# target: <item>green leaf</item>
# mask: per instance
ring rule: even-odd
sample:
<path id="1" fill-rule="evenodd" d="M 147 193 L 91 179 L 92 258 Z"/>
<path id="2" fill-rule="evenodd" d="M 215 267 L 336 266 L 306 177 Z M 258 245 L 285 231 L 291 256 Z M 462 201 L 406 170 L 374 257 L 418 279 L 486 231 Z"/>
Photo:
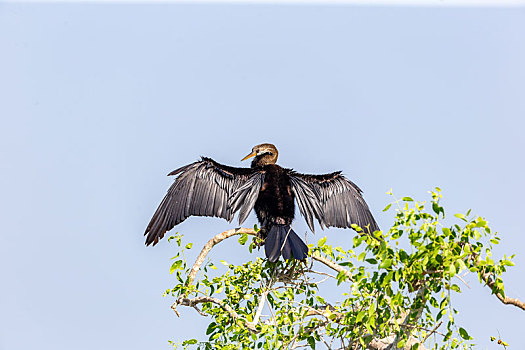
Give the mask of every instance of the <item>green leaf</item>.
<path id="1" fill-rule="evenodd" d="M 383 210 L 383 212 L 389 211 L 387 210 L 391 207 L 392 203 L 388 204 Z"/>
<path id="2" fill-rule="evenodd" d="M 170 270 L 170 274 L 171 274 L 177 270 L 181 268 L 182 264 L 182 260 L 178 260 L 176 261 L 171 265 Z"/>
<path id="3" fill-rule="evenodd" d="M 194 243 L 189 242 L 191 243 L 188 243 L 185 247 L 185 249 L 191 249 L 193 244 Z"/>
<path id="4" fill-rule="evenodd" d="M 356 224 L 352 224 L 350 225 L 352 229 L 356 230 L 357 232 L 361 232 L 364 230 L 361 227 Z"/>
<path id="5" fill-rule="evenodd" d="M 364 261 L 364 259 L 366 256 L 366 251 L 361 253 L 360 253 L 357 260 L 360 261 Z"/>
<path id="6" fill-rule="evenodd" d="M 454 264 L 452 262 L 449 267 L 449 273 L 452 278 L 456 273 L 456 269 Z"/>
<path id="7" fill-rule="evenodd" d="M 367 311 L 363 310 L 359 312 L 356 318 L 356 323 L 357 323 L 361 322 L 366 314 L 366 312 Z"/>
<path id="8" fill-rule="evenodd" d="M 467 340 L 471 339 L 471 338 L 467 332 L 464 328 L 459 328 L 459 333 L 463 339 Z"/>
<path id="9" fill-rule="evenodd" d="M 466 218 L 467 217 L 463 214 L 459 213 L 455 214 L 454 215 L 454 216 L 465 221 L 467 221 Z"/>
<path id="10" fill-rule="evenodd" d="M 393 262 L 392 259 L 385 259 L 387 260 L 383 260 L 379 265 L 380 270 L 382 268 L 388 269 L 387 268 L 391 267 Z"/>
<path id="11" fill-rule="evenodd" d="M 399 254 L 399 259 L 404 263 L 406 263 L 408 260 L 409 256 L 404 250 L 400 250 L 398 254 Z"/>
<path id="12" fill-rule="evenodd" d="M 211 322 L 208 326 L 206 331 L 206 335 L 208 335 L 212 333 L 216 328 L 216 324 L 215 322 Z"/>
<path id="13" fill-rule="evenodd" d="M 318 246 L 321 247 L 326 243 L 327 238 L 326 236 L 322 238 L 318 241 Z"/>
<path id="14" fill-rule="evenodd" d="M 182 343 L 183 346 L 197 344 L 198 341 L 195 339 L 189 339 L 191 340 L 187 340 Z"/>
<path id="15" fill-rule="evenodd" d="M 395 271 L 394 278 L 395 281 L 400 281 L 400 280 L 402 276 L 402 271 L 403 270 L 399 269 Z"/>
<path id="16" fill-rule="evenodd" d="M 479 240 L 481 237 L 480 231 L 479 233 L 476 229 L 474 232 L 474 238 L 475 236 L 476 240 Z"/>
<path id="17" fill-rule="evenodd" d="M 479 218 L 478 217 L 478 222 L 476 222 L 476 227 L 483 227 L 487 225 L 487 222 Z"/>
<path id="18" fill-rule="evenodd" d="M 311 336 L 307 338 L 307 341 L 309 345 L 312 348 L 310 349 L 315 349 L 315 340 L 313 336 Z"/>
<path id="19" fill-rule="evenodd" d="M 344 271 L 340 271 L 336 277 L 337 281 L 337 285 L 339 285 L 343 282 L 348 279 L 348 277 L 345 273 Z"/>
<path id="20" fill-rule="evenodd" d="M 402 200 L 406 202 L 410 202 L 415 201 L 410 197 L 403 197 Z"/>
<path id="21" fill-rule="evenodd" d="M 368 310 L 368 313 L 369 319 L 375 319 L 376 307 L 375 302 L 372 302 Z"/>
<path id="22" fill-rule="evenodd" d="M 435 202 L 432 203 L 432 208 L 435 213 L 439 215 L 441 212 L 443 215 L 444 217 L 444 211 L 443 207 L 439 206 L 439 204 Z"/>
<path id="23" fill-rule="evenodd" d="M 444 314 L 446 314 L 446 309 L 445 309 L 443 310 L 442 310 L 438 313 L 436 317 L 436 321 L 439 321 Z"/>
<path id="24" fill-rule="evenodd" d="M 248 239 L 248 235 L 245 233 L 244 232 L 238 240 L 238 242 L 242 245 L 244 245 Z"/>
<path id="25" fill-rule="evenodd" d="M 453 284 L 450 288 L 452 290 L 458 293 L 462 292 L 461 291 L 460 288 L 457 284 Z"/>

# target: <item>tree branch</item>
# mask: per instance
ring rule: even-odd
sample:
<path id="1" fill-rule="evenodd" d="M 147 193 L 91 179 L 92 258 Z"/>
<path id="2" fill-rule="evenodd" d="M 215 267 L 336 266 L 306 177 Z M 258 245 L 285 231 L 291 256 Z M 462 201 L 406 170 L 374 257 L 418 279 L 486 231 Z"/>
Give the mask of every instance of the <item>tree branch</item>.
<path id="1" fill-rule="evenodd" d="M 196 260 L 190 272 L 189 278 L 188 285 L 192 284 L 199 270 L 207 255 L 211 250 L 214 246 L 226 239 L 239 234 L 247 234 L 251 235 L 256 236 L 257 234 L 254 229 L 241 228 L 234 229 L 228 230 L 218 234 L 209 240 L 204 246 Z"/>
<path id="2" fill-rule="evenodd" d="M 517 298 L 511 298 L 504 296 L 500 293 L 496 293 L 495 282 L 489 273 L 482 270 L 477 272 L 480 277 L 493 292 L 502 303 L 508 305 L 513 305 L 525 311 L 525 303 Z M 480 266 L 478 264 L 479 259 L 479 255 L 473 252 L 469 257 L 474 265 Z"/>
<path id="3" fill-rule="evenodd" d="M 351 281 L 353 277 L 351 273 L 346 269 L 340 265 L 328 259 L 318 255 L 311 255 L 312 259 L 320 262 L 332 269 L 338 272 L 344 273 Z"/>
<path id="4" fill-rule="evenodd" d="M 423 285 L 423 287 L 419 289 L 414 300 L 411 309 L 407 313 L 400 327 L 407 327 L 411 324 L 409 322 L 416 324 L 422 314 L 426 301 L 425 293 L 426 289 Z M 411 335 L 410 334 L 404 348 L 409 350 L 415 343 L 419 343 L 421 348 L 423 344 L 419 342 L 416 338 Z M 391 343 L 384 349 L 388 350 L 393 349 L 398 349 L 397 345 L 399 341 L 399 336 L 395 336 Z M 418 298 L 422 298 L 421 305 L 417 305 Z M 385 340 L 381 340 L 382 343 Z"/>
<path id="5" fill-rule="evenodd" d="M 524 310 L 525 310 L 525 302 L 522 301 L 516 298 L 511 298 L 504 296 L 500 293 L 495 293 L 498 299 L 504 304 L 509 305 L 513 305 Z M 480 272 L 480 275 L 482 279 L 492 291 L 496 290 L 495 286 L 495 282 L 492 278 L 489 273 L 485 272 Z"/>
<path id="6" fill-rule="evenodd" d="M 212 297 L 206 296 L 202 296 L 200 297 L 192 298 L 192 299 L 181 297 L 174 303 L 171 307 L 175 312 L 178 316 L 180 316 L 177 310 L 177 306 L 180 305 L 187 306 L 195 308 L 199 304 L 209 302 L 213 303 L 220 306 L 229 313 L 232 318 L 236 320 L 240 317 L 229 305 L 225 303 L 220 299 Z M 201 313 L 203 312 L 198 312 Z"/>
<path id="7" fill-rule="evenodd" d="M 248 322 L 246 323 L 249 329 L 250 328 L 253 332 L 257 328 L 255 328 L 258 323 L 263 310 L 265 304 L 266 298 L 270 290 L 266 290 L 261 294 L 257 310 L 254 319 L 253 317 L 253 322 Z"/>

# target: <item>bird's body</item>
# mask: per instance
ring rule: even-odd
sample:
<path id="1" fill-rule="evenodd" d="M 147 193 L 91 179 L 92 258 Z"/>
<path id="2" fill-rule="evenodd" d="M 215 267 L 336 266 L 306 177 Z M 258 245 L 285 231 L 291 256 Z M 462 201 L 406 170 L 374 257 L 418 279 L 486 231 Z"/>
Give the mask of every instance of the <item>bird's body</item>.
<path id="1" fill-rule="evenodd" d="M 286 169 L 274 164 L 264 166 L 261 170 L 265 172 L 265 178 L 254 207 L 258 220 L 264 228 L 270 224 L 277 224 L 290 225 L 294 219 L 295 209 L 294 197 L 292 192 L 289 178 Z"/>
<path id="2" fill-rule="evenodd" d="M 147 245 L 157 243 L 165 233 L 191 215 L 202 216 L 216 216 L 231 221 L 235 213 L 239 212 L 239 223 L 242 224 L 253 208 L 261 225 L 262 238 L 265 238 L 265 250 L 267 258 L 271 261 L 277 261 L 281 255 L 286 259 L 294 258 L 300 260 L 306 259 L 308 248 L 291 228 L 294 217 L 296 201 L 310 228 L 314 232 L 313 218 L 317 220 L 321 226 L 350 227 L 355 224 L 371 232 L 379 229 L 374 219 L 361 195 L 361 190 L 338 172 L 321 175 L 307 175 L 298 173 L 290 169 L 283 168 L 276 164 L 278 152 L 272 144 L 262 144 L 252 148 L 252 153 L 242 160 L 255 156 L 250 168 L 238 168 L 226 166 L 204 157 L 199 161 L 178 169 L 169 174 L 178 176 L 152 218 L 145 232 Z"/>

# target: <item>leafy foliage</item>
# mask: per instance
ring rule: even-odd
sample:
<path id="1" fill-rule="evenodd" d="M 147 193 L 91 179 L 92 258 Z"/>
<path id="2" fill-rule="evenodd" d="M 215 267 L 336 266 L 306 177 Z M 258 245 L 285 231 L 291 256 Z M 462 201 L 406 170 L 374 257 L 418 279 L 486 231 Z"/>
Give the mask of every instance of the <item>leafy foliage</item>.
<path id="1" fill-rule="evenodd" d="M 385 211 L 395 208 L 394 223 L 387 232 L 376 231 L 372 236 L 355 227 L 359 232 L 354 236 L 351 249 L 330 246 L 324 236 L 315 246 L 310 244 L 310 256 L 306 264 L 293 261 L 270 263 L 260 258 L 238 266 L 221 261 L 222 267 L 209 260 L 202 266 L 200 279 L 193 281 L 189 278 L 191 269 L 185 258 L 185 251 L 192 248 L 191 243 L 185 245 L 180 234 L 173 237 L 180 249 L 170 269 L 178 283 L 164 293 L 175 298 L 174 311 L 180 305 L 194 307 L 201 315 L 211 318 L 206 330 L 207 340 L 190 339 L 173 345 L 185 348 L 192 346 L 202 349 L 265 349 L 309 347 L 360 349 L 386 349 L 390 344 L 405 349 L 427 348 L 442 349 L 470 348 L 472 339 L 466 329 L 456 324 L 454 317 L 458 312 L 451 302 L 451 293 L 461 293 L 462 274 L 468 272 L 477 274 L 481 283 L 489 282 L 493 293 L 504 297 L 503 273 L 513 264 L 511 256 L 495 261 L 492 256 L 492 246 L 499 243 L 499 238 L 484 218 L 471 216 L 470 210 L 465 214 L 455 214 L 458 223 L 448 227 L 442 226 L 446 210 L 440 205 L 441 191 L 438 187 L 431 194 L 430 206 L 407 197 L 396 199 L 386 207 Z M 334 288 L 340 291 L 340 298 L 329 302 L 327 296 Z M 239 237 L 239 244 L 246 245 L 249 236 L 245 233 Z M 257 243 L 255 237 L 249 246 L 251 252 Z"/>

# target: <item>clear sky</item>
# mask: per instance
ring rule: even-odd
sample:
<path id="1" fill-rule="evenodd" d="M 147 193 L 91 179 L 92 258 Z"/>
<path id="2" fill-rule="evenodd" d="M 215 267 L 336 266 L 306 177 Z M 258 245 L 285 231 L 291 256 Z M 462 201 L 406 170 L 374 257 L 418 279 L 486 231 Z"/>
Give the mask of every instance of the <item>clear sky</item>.
<path id="1" fill-rule="evenodd" d="M 152 249 L 144 247 L 143 229 L 172 181 L 165 174 L 204 155 L 234 166 L 257 143 L 272 142 L 280 149 L 279 164 L 307 173 L 342 171 L 365 191 L 365 197 L 382 228 L 389 228 L 393 214 L 380 211 L 391 199 L 385 194 L 391 187 L 397 195 L 428 199 L 427 191 L 438 185 L 443 189 L 450 224 L 454 222 L 452 214 L 469 210 L 486 217 L 503 239 L 495 254 L 517 253 L 516 264 L 505 276 L 508 295 L 525 299 L 524 200 L 525 156 L 525 7 L 423 7 L 202 4 L 21 4 L 0 2 L 0 215 L 2 223 L 0 249 L 0 349 L 169 349 L 168 341 L 193 337 L 204 338 L 203 320 L 192 309 L 184 309 L 180 319 L 169 308 L 172 301 L 161 294 L 176 282 L 168 271 L 175 248 L 165 240 Z M 515 349 L 525 349 L 525 312 L 502 304 L 471 276 L 466 277 L 472 287 L 453 299 L 463 323 L 483 349 L 498 349 L 488 338 L 499 333 Z M 237 225 L 216 219 L 191 218 L 176 228 L 199 247 L 212 235 Z M 241 263 L 264 253 L 240 251 L 234 239 L 217 248 L 214 256 L 227 256 L 230 262 Z M 330 242 L 350 246 L 352 230 L 329 230 L 316 235 L 315 240 L 326 234 Z M 296 221 L 296 232 L 307 231 L 302 217 Z M 245 226 L 256 222 L 252 214 Z"/>

